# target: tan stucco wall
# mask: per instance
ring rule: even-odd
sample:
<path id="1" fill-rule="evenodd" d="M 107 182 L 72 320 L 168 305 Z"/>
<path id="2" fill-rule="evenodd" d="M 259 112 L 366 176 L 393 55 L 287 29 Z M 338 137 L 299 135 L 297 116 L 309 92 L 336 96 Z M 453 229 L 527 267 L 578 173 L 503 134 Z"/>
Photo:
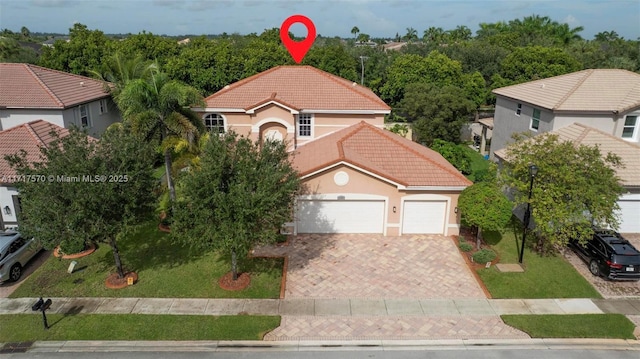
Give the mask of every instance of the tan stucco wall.
<path id="1" fill-rule="evenodd" d="M 255 131 L 257 126 L 261 129 L 266 122 L 280 123 L 283 128 L 289 127 L 287 136 L 284 137 L 287 141 L 294 141 L 295 116 L 287 109 L 275 104 L 270 104 L 256 110 L 253 114 L 241 113 L 220 113 L 225 120 L 225 125 L 227 130 L 233 130 L 242 135 L 248 136 L 254 140 L 259 140 L 261 131 Z M 300 145 L 311 140 L 364 121 L 376 126 L 384 127 L 384 114 L 313 114 L 313 132 L 311 137 L 307 138 L 298 138 L 296 145 Z M 202 117 L 211 112 L 198 112 L 199 116 Z"/>
<path id="2" fill-rule="evenodd" d="M 348 201 L 350 196 L 354 198 L 358 195 L 371 195 L 384 197 L 386 201 L 386 218 L 385 227 L 386 235 L 392 236 L 401 234 L 402 212 L 403 198 L 444 200 L 448 200 L 446 227 L 445 235 L 459 235 L 459 216 L 454 212 L 458 200 L 459 192 L 425 191 L 399 191 L 396 186 L 376 177 L 359 171 L 344 165 L 340 165 L 303 180 L 307 195 L 328 197 L 333 199 L 342 194 Z M 346 172 L 349 176 L 349 182 L 343 186 L 337 185 L 334 180 L 335 174 L 341 171 Z"/>

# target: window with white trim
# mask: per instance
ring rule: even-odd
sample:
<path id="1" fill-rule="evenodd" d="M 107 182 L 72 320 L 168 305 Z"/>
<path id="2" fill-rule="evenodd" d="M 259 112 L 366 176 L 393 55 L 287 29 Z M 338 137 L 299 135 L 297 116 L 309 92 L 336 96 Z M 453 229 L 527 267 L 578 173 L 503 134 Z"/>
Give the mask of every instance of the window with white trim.
<path id="1" fill-rule="evenodd" d="M 80 105 L 79 108 L 79 120 L 81 127 L 85 128 L 90 127 L 91 123 L 90 122 L 90 114 L 88 105 Z"/>
<path id="2" fill-rule="evenodd" d="M 637 137 L 638 129 L 638 115 L 627 115 L 625 118 L 624 126 L 623 127 L 622 138 L 625 139 L 634 139 Z"/>
<path id="3" fill-rule="evenodd" d="M 519 116 L 521 115 L 522 109 L 522 105 L 521 103 L 517 103 L 516 115 Z"/>
<path id="4" fill-rule="evenodd" d="M 225 129 L 224 118 L 219 114 L 208 114 L 204 116 L 204 125 L 208 132 L 218 133 L 221 134 L 225 133 Z"/>
<path id="5" fill-rule="evenodd" d="M 297 114 L 297 133 L 298 137 L 312 137 L 313 116 L 312 114 Z"/>
<path id="6" fill-rule="evenodd" d="M 535 130 L 537 131 L 539 128 L 539 124 L 541 116 L 541 111 L 538 109 L 533 109 L 533 116 L 532 114 L 530 129 Z"/>
<path id="7" fill-rule="evenodd" d="M 101 99 L 99 102 L 99 108 L 100 114 L 103 114 L 108 112 L 108 106 L 107 99 Z"/>

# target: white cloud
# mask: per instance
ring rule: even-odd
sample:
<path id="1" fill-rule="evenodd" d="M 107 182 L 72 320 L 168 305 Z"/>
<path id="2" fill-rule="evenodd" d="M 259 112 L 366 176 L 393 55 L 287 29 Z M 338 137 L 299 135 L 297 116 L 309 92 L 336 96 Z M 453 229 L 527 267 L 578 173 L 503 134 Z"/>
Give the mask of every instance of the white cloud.
<path id="1" fill-rule="evenodd" d="M 572 15 L 570 14 L 564 18 L 563 23 L 567 23 L 567 24 L 572 26 L 573 27 L 579 26 L 580 24 L 580 22 Z"/>

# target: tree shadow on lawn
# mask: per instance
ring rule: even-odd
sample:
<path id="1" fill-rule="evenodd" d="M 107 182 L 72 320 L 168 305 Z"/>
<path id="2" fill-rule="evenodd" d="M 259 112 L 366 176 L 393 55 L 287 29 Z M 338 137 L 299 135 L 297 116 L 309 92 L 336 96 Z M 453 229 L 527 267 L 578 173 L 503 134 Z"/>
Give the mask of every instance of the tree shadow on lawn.
<path id="1" fill-rule="evenodd" d="M 204 253 L 179 244 L 173 241 L 170 234 L 160 231 L 156 220 L 149 220 L 136 228 L 125 238 L 117 243 L 125 270 L 141 271 L 149 269 L 164 267 L 173 268 L 201 258 Z M 112 249 L 104 254 L 102 261 L 114 266 L 114 259 Z"/>

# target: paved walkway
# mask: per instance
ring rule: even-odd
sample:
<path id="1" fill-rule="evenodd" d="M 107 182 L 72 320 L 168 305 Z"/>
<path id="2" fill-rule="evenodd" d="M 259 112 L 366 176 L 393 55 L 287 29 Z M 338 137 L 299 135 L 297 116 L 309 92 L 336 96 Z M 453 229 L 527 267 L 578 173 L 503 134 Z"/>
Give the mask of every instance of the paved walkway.
<path id="1" fill-rule="evenodd" d="M 526 334 L 503 323 L 499 316 L 503 314 L 587 314 L 620 313 L 629 316 L 636 324 L 640 323 L 640 298 L 624 299 L 476 299 L 469 298 L 451 299 L 378 299 L 211 299 L 131 298 L 52 298 L 52 305 L 48 312 L 63 314 L 153 314 L 178 315 L 232 315 L 245 314 L 282 316 L 281 326 L 266 335 L 264 339 L 274 341 L 307 340 L 348 340 L 485 339 L 518 339 L 529 338 Z M 0 298 L 0 314 L 35 313 L 30 308 L 37 298 L 20 298 L 14 299 Z"/>
<path id="2" fill-rule="evenodd" d="M 52 304 L 48 313 L 75 314 L 156 314 L 179 315 L 236 315 L 240 314 L 321 317 L 464 317 L 498 316 L 504 314 L 591 314 L 618 313 L 635 316 L 640 315 L 640 298 L 626 299 L 467 299 L 388 299 L 371 300 L 363 299 L 183 299 L 161 298 L 52 298 Z M 31 306 L 37 298 L 0 298 L 0 314 L 32 313 Z"/>
<path id="3" fill-rule="evenodd" d="M 484 292 L 463 259 L 451 238 L 438 235 L 408 235 L 399 237 L 370 234 L 307 234 L 295 236 L 287 246 L 274 246 L 259 248 L 254 251 L 255 256 L 288 256 L 288 262 L 285 293 L 286 299 L 301 298 L 410 298 L 414 299 L 433 298 L 486 298 Z"/>

